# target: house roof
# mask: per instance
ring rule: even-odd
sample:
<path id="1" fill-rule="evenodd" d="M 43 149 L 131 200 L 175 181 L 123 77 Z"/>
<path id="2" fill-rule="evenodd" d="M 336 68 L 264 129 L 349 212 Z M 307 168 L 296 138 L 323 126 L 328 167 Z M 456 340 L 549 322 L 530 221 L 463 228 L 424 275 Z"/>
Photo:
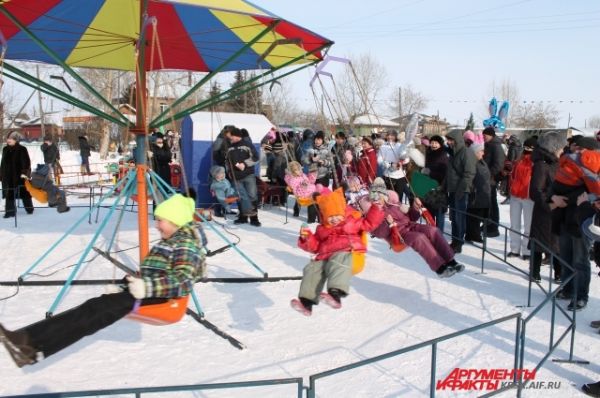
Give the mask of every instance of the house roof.
<path id="1" fill-rule="evenodd" d="M 365 114 L 356 117 L 353 122 L 354 125 L 373 126 L 397 127 L 400 125 L 390 120 L 385 119 L 373 114 Z"/>

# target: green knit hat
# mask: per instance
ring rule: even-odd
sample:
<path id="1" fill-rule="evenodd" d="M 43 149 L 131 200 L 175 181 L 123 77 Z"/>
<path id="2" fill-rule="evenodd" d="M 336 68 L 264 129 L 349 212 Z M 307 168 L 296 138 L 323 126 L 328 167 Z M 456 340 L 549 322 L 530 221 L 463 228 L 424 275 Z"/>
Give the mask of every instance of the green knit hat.
<path id="1" fill-rule="evenodd" d="M 189 223 L 193 220 L 195 209 L 195 203 L 193 199 L 184 196 L 180 194 L 176 194 L 159 204 L 156 208 L 154 212 L 155 217 L 168 221 L 179 227 L 181 227 Z"/>

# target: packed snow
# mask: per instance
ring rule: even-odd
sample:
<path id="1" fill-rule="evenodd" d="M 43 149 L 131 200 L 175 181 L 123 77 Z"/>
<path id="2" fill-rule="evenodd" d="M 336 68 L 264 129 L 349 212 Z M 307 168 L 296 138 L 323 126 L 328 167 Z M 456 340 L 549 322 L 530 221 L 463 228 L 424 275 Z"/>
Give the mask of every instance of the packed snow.
<path id="1" fill-rule="evenodd" d="M 157 327 L 123 320 L 30 367 L 17 368 L 4 348 L 0 346 L 0 395 L 103 389 L 230 382 L 294 377 L 303 377 L 306 386 L 309 375 L 396 350 L 519 312 L 526 316 L 533 308 L 526 308 L 528 279 L 501 262 L 486 256 L 485 273 L 481 273 L 481 249 L 466 244 L 456 259 L 467 266 L 465 271 L 448 279 L 439 279 L 411 248 L 398 254 L 390 251 L 384 241 L 371 239 L 365 270 L 353 278 L 351 292 L 339 311 L 320 304 L 314 308 L 312 317 L 304 317 L 290 308 L 289 301 L 298 294 L 299 280 L 264 283 L 198 283 L 195 288 L 208 320 L 244 343 L 247 349 L 239 350 L 189 317 L 174 325 Z M 271 277 L 300 276 L 310 256 L 296 247 L 297 233 L 306 216 L 305 209 L 297 219 L 284 207 L 267 206 L 258 213 L 263 227 L 235 226 L 231 220 L 218 219 L 210 224 L 234 243 L 239 238 L 238 247 Z M 431 349 L 427 347 L 317 381 L 317 397 L 412 397 L 429 396 Z M 0 281 L 15 281 L 74 223 L 88 211 L 85 190 L 68 195 L 71 211 L 62 215 L 40 204 L 31 216 L 19 208 L 17 228 L 13 219 L 0 219 L 0 250 L 1 256 Z M 577 314 L 574 359 L 591 361 L 590 365 L 555 363 L 552 359 L 568 359 L 570 334 L 538 372 L 535 381 L 560 382 L 558 389 L 524 389 L 524 397 L 568 397 L 585 396 L 578 390 L 582 383 L 599 380 L 597 330 L 589 327 L 589 322 L 599 318 L 599 279 L 593 277 L 588 307 Z M 444 379 L 455 368 L 480 369 L 514 368 L 515 322 L 510 321 L 437 344 L 437 380 Z M 11 330 L 44 318 L 61 287 L 0 287 L 0 322 Z M 27 280 L 59 280 L 67 278 L 100 224 L 95 222 L 95 212 L 90 225 L 86 220 L 34 270 Z M 527 326 L 525 368 L 532 369 L 548 351 L 551 309 L 547 306 Z M 232 249 L 207 259 L 209 277 L 261 277 L 260 273 Z M 247 397 L 296 397 L 295 385 L 164 394 L 158 396 Z M 129 265 L 137 264 L 137 215 L 126 211 L 116 241 L 117 258 Z M 121 278 L 124 274 L 93 251 L 75 279 Z M 104 292 L 105 286 L 73 286 L 57 309 L 58 313 Z M 437 391 L 436 396 L 476 397 L 486 391 Z M 206 226 L 211 251 L 226 244 L 214 230 Z M 96 246 L 103 247 L 114 232 L 117 217 L 112 218 Z M 555 339 L 569 323 L 557 312 Z M 489 245 L 500 254 L 504 243 L 504 236 L 490 240 Z M 531 304 L 538 305 L 545 295 L 534 285 Z M 76 152 L 64 157 L 63 163 L 77 165 Z M 501 206 L 502 221 L 508 223 L 508 206 Z M 548 285 L 548 266 L 542 268 L 544 287 Z M 528 269 L 525 260 L 513 261 L 522 269 Z M 159 239 L 156 230 L 151 230 L 151 240 Z M 515 396 L 515 389 L 499 396 Z M 100 209 L 100 221 L 108 210 Z M 37 154 L 30 148 L 35 165 Z M 568 302 L 557 301 L 564 308 Z"/>

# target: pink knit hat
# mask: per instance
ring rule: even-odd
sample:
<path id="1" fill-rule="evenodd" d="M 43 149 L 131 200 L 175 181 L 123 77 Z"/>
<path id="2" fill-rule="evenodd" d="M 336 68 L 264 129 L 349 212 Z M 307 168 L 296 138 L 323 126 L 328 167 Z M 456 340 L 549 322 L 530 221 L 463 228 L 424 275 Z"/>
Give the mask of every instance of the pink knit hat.
<path id="1" fill-rule="evenodd" d="M 466 140 L 470 140 L 471 142 L 475 142 L 476 138 L 474 132 L 470 130 L 468 130 L 464 132 L 463 137 Z"/>

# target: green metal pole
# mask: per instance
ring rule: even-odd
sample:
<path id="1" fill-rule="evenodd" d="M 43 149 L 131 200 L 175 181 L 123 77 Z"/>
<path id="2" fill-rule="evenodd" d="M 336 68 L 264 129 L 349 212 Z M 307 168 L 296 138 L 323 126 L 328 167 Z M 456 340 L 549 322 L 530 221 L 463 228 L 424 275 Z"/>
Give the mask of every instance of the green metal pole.
<path id="1" fill-rule="evenodd" d="M 28 74 L 9 64 L 5 63 L 4 66 L 5 70 L 3 75 L 15 81 L 23 84 L 45 93 L 65 102 L 78 107 L 105 119 L 123 126 L 128 126 L 124 122 L 76 98 Z"/>
<path id="2" fill-rule="evenodd" d="M 106 105 L 121 118 L 124 122 L 129 123 L 126 117 L 122 114 L 106 99 L 100 94 L 89 84 L 84 80 L 52 50 L 46 45 L 24 25 L 17 19 L 4 7 L 0 5 L 0 12 L 3 14 L 23 32 L 59 65 L 77 81 L 96 97 Z"/>
<path id="3" fill-rule="evenodd" d="M 178 120 L 192 113 L 227 100 L 235 95 L 239 95 L 263 86 L 277 80 L 299 71 L 313 65 L 320 61 L 315 61 L 310 63 L 302 65 L 302 66 L 291 71 L 251 87 L 245 90 L 239 91 L 240 86 L 228 90 L 212 98 L 180 112 L 173 116 L 173 120 Z M 164 119 L 152 125 L 154 127 L 158 127 L 167 124 L 171 119 Z M 254 78 L 246 82 L 247 83 L 240 87 L 244 87 L 258 79 Z M 224 96 L 227 94 L 234 94 L 232 95 Z M 258 76 L 259 78 L 265 75 Z"/>
<path id="4" fill-rule="evenodd" d="M 247 43 L 239 50 L 226 60 L 214 70 L 209 73 L 204 77 L 181 97 L 170 105 L 170 106 L 153 119 L 149 126 L 155 127 L 154 123 L 158 121 L 166 115 L 173 109 L 181 103 L 193 93 L 203 86 L 208 81 L 232 62 L 264 36 L 275 28 L 282 20 L 276 20 L 249 42 Z"/>

